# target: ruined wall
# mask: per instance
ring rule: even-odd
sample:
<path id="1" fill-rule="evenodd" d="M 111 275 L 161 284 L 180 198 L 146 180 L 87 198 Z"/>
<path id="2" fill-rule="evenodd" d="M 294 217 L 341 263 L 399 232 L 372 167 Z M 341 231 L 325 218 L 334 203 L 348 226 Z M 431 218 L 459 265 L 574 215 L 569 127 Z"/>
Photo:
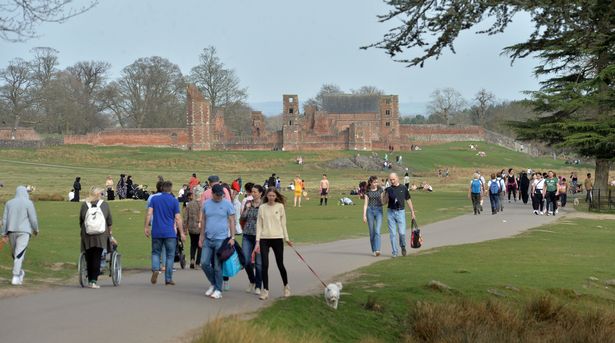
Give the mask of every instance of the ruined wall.
<path id="1" fill-rule="evenodd" d="M 484 130 L 478 126 L 450 126 L 434 124 L 435 125 L 416 125 L 402 124 L 400 127 L 400 139 L 403 144 L 432 144 L 457 141 L 484 141 Z"/>
<path id="2" fill-rule="evenodd" d="M 161 129 L 108 129 L 104 131 L 96 133 L 91 133 L 84 135 L 68 135 L 64 136 L 64 144 L 81 144 L 105 146 L 113 146 L 117 145 L 124 146 L 147 146 L 164 147 L 187 148 L 189 143 L 188 136 L 188 130 L 179 128 L 163 128 Z"/>
<path id="3" fill-rule="evenodd" d="M 32 128 L 17 128 L 15 131 L 15 140 L 24 141 L 40 141 L 41 138 L 36 131 Z M 12 140 L 12 136 L 13 128 L 0 128 L 0 140 Z"/>
<path id="4" fill-rule="evenodd" d="M 203 150 L 210 150 L 212 138 L 211 129 L 211 106 L 209 101 L 207 101 L 194 85 L 188 85 L 187 90 L 187 131 L 188 141 L 187 145 L 188 149 L 200 151 Z"/>

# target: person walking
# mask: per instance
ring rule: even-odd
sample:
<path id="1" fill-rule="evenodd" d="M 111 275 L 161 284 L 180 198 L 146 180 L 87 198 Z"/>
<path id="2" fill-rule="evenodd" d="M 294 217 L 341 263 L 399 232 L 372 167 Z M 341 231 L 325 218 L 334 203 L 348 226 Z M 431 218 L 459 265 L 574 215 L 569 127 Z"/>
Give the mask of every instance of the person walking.
<path id="1" fill-rule="evenodd" d="M 25 273 L 22 268 L 27 248 L 32 234 L 38 236 L 39 230 L 37 216 L 33 202 L 30 200 L 29 195 L 25 186 L 18 186 L 16 189 L 15 197 L 7 202 L 4 207 L 4 211 L 2 221 L 2 242 L 5 243 L 9 242 L 13 260 L 13 264 L 11 284 L 15 286 L 23 284 Z"/>
<path id="2" fill-rule="evenodd" d="M 125 180 L 125 174 L 121 174 L 118 182 L 116 186 L 116 193 L 120 201 L 126 198 L 127 194 L 127 188 Z"/>
<path id="3" fill-rule="evenodd" d="M 184 208 L 183 223 L 184 227 L 187 231 L 190 238 L 190 261 L 189 268 L 194 269 L 196 265 L 201 265 L 201 256 L 202 250 L 199 246 L 200 228 L 200 220 L 199 222 L 201 208 L 199 201 L 195 199 L 194 193 L 188 190 L 187 196 L 188 202 Z"/>
<path id="4" fill-rule="evenodd" d="M 544 215 L 544 191 L 545 181 L 541 173 L 537 172 L 536 174 L 536 178 L 532 186 L 532 193 L 534 196 L 534 209 L 533 213 L 536 215 Z"/>
<path id="5" fill-rule="evenodd" d="M 189 180 L 189 190 L 193 192 L 194 192 L 194 187 L 196 187 L 199 183 L 200 185 L 200 181 L 197 176 L 196 173 L 193 173 Z"/>
<path id="6" fill-rule="evenodd" d="M 73 186 L 74 196 L 72 200 L 70 201 L 75 202 L 79 202 L 80 200 L 80 194 L 81 186 L 80 182 L 81 178 L 78 176 L 77 178 L 76 176 Z"/>
<path id="7" fill-rule="evenodd" d="M 567 203 L 567 199 L 568 185 L 566 181 L 566 178 L 562 178 L 558 185 L 558 189 L 559 199 L 561 206 L 563 209 L 565 207 Z"/>
<path id="8" fill-rule="evenodd" d="M 199 246 L 203 248 L 201 263 L 201 267 L 206 277 L 210 283 L 210 286 L 204 294 L 214 299 L 221 299 L 223 282 L 222 271 L 222 263 L 219 259 L 218 252 L 227 238 L 230 245 L 235 245 L 235 210 L 231 202 L 225 198 L 224 187 L 220 184 L 214 184 L 211 189 L 212 198 L 207 200 L 203 205 L 201 215 L 201 228 L 199 240 Z"/>
<path id="9" fill-rule="evenodd" d="M 404 175 L 404 180 L 403 178 L 404 184 L 406 187 L 406 188 L 410 189 L 410 179 L 409 174 L 407 171 Z M 398 157 L 401 158 L 401 156 Z"/>
<path id="10" fill-rule="evenodd" d="M 547 215 L 557 215 L 557 196 L 559 195 L 558 184 L 558 179 L 553 171 L 548 171 L 548 176 L 545 180 L 546 208 Z"/>
<path id="11" fill-rule="evenodd" d="M 587 173 L 587 177 L 585 181 L 584 182 L 584 188 L 586 192 L 586 195 L 585 202 L 589 202 L 591 204 L 593 200 L 593 182 L 591 178 L 591 173 Z"/>
<path id="12" fill-rule="evenodd" d="M 294 186 L 294 207 L 301 207 L 301 201 L 303 190 L 303 182 L 299 175 L 296 175 L 295 179 L 293 180 Z"/>
<path id="13" fill-rule="evenodd" d="M 364 193 L 363 222 L 368 224 L 369 235 L 370 237 L 370 243 L 372 254 L 377 257 L 381 255 L 381 229 L 383 213 L 382 195 L 384 191 L 379 185 L 378 176 L 370 176 L 367 182 L 366 189 Z"/>
<path id="14" fill-rule="evenodd" d="M 85 253 L 87 269 L 88 287 L 94 289 L 101 288 L 97 284 L 99 274 L 100 276 L 101 261 L 103 250 L 109 248 L 109 239 L 112 233 L 112 215 L 108 203 L 103 201 L 104 189 L 97 187 L 92 187 L 88 196 L 82 205 L 80 211 L 80 217 L 79 222 L 81 230 L 81 252 Z M 86 221 L 88 214 L 92 208 L 98 208 L 104 219 L 106 228 L 103 233 L 88 233 Z M 93 215 L 97 215 L 95 209 Z"/>
<path id="15" fill-rule="evenodd" d="M 262 197 L 264 193 L 264 188 L 259 185 L 250 185 L 251 195 L 251 199 L 244 204 L 240 217 L 242 222 L 244 222 L 243 229 L 243 237 L 242 241 L 245 264 L 244 268 L 246 272 L 250 283 L 245 292 L 261 295 L 262 285 L 262 260 L 260 254 L 253 254 L 256 246 L 256 233 L 258 214 L 262 201 Z"/>
<path id="16" fill-rule="evenodd" d="M 527 205 L 529 199 L 528 194 L 530 185 L 530 181 L 526 172 L 523 172 L 520 177 L 519 180 L 519 190 L 521 199 L 525 205 L 526 203 Z"/>
<path id="17" fill-rule="evenodd" d="M 326 174 L 323 174 L 322 178 L 320 182 L 320 206 L 322 206 L 323 204 L 323 199 L 325 204 L 323 205 L 327 206 L 329 190 L 330 188 L 329 181 Z"/>
<path id="18" fill-rule="evenodd" d="M 105 181 L 105 185 L 107 197 L 107 200 L 110 201 L 114 200 L 115 196 L 114 190 L 113 189 L 114 183 L 112 178 L 111 175 L 108 175 Z"/>
<path id="19" fill-rule="evenodd" d="M 506 186 L 504 178 L 506 177 L 504 170 L 503 170 L 496 176 L 496 180 L 498 181 L 500 191 L 498 195 L 499 195 L 499 211 L 502 212 L 504 208 L 503 205 L 506 195 Z"/>
<path id="20" fill-rule="evenodd" d="M 269 249 L 273 250 L 278 268 L 284 285 L 284 297 L 289 297 L 291 293 L 288 283 L 288 279 L 287 272 L 284 265 L 284 240 L 291 248 L 293 244 L 289 238 L 286 226 L 285 203 L 285 197 L 274 188 L 269 188 L 266 192 L 266 203 L 259 207 L 256 230 L 256 242 L 255 253 L 261 255 L 263 288 L 259 300 L 267 300 L 269 296 L 269 280 L 268 276 L 269 258 Z"/>
<path id="21" fill-rule="evenodd" d="M 509 168 L 507 177 L 506 178 L 506 191 L 508 194 L 508 202 L 511 203 L 511 195 L 513 196 L 513 200 L 516 202 L 517 201 L 517 197 L 518 183 L 516 178 L 514 172 L 513 168 Z"/>
<path id="22" fill-rule="evenodd" d="M 173 266 L 178 233 L 183 241 L 185 241 L 185 235 L 182 226 L 182 219 L 180 213 L 179 203 L 175 197 L 171 194 L 172 190 L 172 181 L 164 181 L 162 184 L 162 193 L 152 199 L 148 207 L 144 231 L 147 238 L 151 237 L 152 253 L 151 259 L 152 265 L 152 270 L 151 283 L 156 285 L 161 263 L 161 251 L 164 250 L 166 254 L 165 269 L 165 285 L 175 285 L 173 278 Z M 149 225 L 151 221 L 151 231 Z"/>
<path id="23" fill-rule="evenodd" d="M 480 204 L 481 196 L 484 190 L 484 189 L 480 180 L 480 176 L 478 173 L 474 173 L 468 191 L 468 198 L 471 199 L 473 207 L 474 215 L 477 215 L 481 213 Z"/>
<path id="24" fill-rule="evenodd" d="M 402 256 L 406 256 L 406 229 L 405 206 L 407 204 L 411 212 L 412 219 L 415 219 L 415 213 L 409 191 L 406 187 L 400 184 L 398 175 L 396 173 L 391 173 L 388 177 L 392 185 L 386 188 L 382 195 L 382 203 L 387 205 L 388 209 L 387 213 L 388 225 L 392 250 L 392 257 L 398 257 L 397 239 L 397 235 L 399 235 L 399 244 Z"/>
<path id="25" fill-rule="evenodd" d="M 501 184 L 497 178 L 495 173 L 491 173 L 491 179 L 488 183 L 487 188 L 489 193 L 489 197 L 492 211 L 492 215 L 495 215 L 499 211 L 500 207 L 499 201 L 500 203 Z"/>

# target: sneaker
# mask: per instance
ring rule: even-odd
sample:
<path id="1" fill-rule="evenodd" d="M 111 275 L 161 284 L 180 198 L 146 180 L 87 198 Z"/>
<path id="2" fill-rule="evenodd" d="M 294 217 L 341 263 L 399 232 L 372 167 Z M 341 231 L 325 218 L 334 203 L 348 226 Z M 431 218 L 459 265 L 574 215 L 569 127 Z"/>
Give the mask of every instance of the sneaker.
<path id="1" fill-rule="evenodd" d="M 22 284 L 20 280 L 20 277 L 18 276 L 13 276 L 11 281 L 11 285 L 18 286 L 16 285 L 20 285 Z"/>
<path id="2" fill-rule="evenodd" d="M 291 291 L 288 285 L 287 285 L 285 286 L 284 287 L 284 297 L 290 297 L 291 295 Z"/>
<path id="3" fill-rule="evenodd" d="M 94 289 L 98 289 L 101 287 L 94 282 L 90 282 L 88 286 L 89 288 Z"/>
<path id="4" fill-rule="evenodd" d="M 23 270 L 22 269 L 19 276 L 19 280 L 20 284 L 23 284 L 23 282 L 25 275 L 25 271 Z"/>
<path id="5" fill-rule="evenodd" d="M 247 293 L 253 293 L 255 290 L 255 285 L 254 283 L 250 283 L 249 287 L 246 290 Z"/>
<path id="6" fill-rule="evenodd" d="M 221 299 L 222 297 L 222 293 L 219 291 L 217 290 L 215 291 L 209 296 L 213 299 Z"/>
<path id="7" fill-rule="evenodd" d="M 269 296 L 269 294 L 268 290 L 264 289 L 261 292 L 260 296 L 259 297 L 260 300 L 267 300 Z"/>
<path id="8" fill-rule="evenodd" d="M 544 215 L 544 212 L 542 211 L 539 212 L 540 215 Z"/>
<path id="9" fill-rule="evenodd" d="M 159 272 L 157 271 L 153 271 L 152 273 L 151 280 L 150 280 L 152 284 L 156 284 L 157 282 L 157 280 Z"/>
<path id="10" fill-rule="evenodd" d="M 214 287 L 212 284 L 207 290 L 205 293 L 206 296 L 211 296 L 214 291 Z"/>
<path id="11" fill-rule="evenodd" d="M 256 295 L 261 295 L 261 289 L 259 288 L 255 288 L 254 292 L 252 292 Z"/>
<path id="12" fill-rule="evenodd" d="M 189 268 L 191 269 L 195 269 L 195 262 L 196 261 L 192 260 L 190 262 Z"/>
<path id="13" fill-rule="evenodd" d="M 402 247 L 402 256 L 406 256 L 407 254 L 406 247 Z"/>
<path id="14" fill-rule="evenodd" d="M 560 209 L 556 209 L 555 212 L 555 214 L 558 214 L 558 210 Z"/>
<path id="15" fill-rule="evenodd" d="M 375 254 L 376 258 L 377 257 L 381 255 L 381 252 L 380 251 L 376 251 Z"/>
<path id="16" fill-rule="evenodd" d="M 223 281 L 223 290 L 226 291 L 230 290 L 230 285 L 229 281 Z"/>
<path id="17" fill-rule="evenodd" d="M 175 282 L 172 280 L 168 281 L 165 281 L 165 285 L 173 285 L 171 286 L 175 285 Z"/>
<path id="18" fill-rule="evenodd" d="M 540 215 L 539 214 L 537 210 L 535 210 L 532 212 L 536 215 Z"/>
<path id="19" fill-rule="evenodd" d="M 390 257 L 395 258 L 398 256 L 396 254 L 391 254 L 393 255 Z"/>

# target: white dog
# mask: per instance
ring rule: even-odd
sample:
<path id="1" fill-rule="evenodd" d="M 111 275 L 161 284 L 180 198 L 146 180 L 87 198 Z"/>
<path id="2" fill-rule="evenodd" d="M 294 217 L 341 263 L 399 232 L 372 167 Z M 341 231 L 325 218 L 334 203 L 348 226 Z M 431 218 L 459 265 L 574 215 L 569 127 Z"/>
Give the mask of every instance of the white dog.
<path id="1" fill-rule="evenodd" d="M 342 283 L 338 282 L 334 283 L 331 283 L 325 288 L 324 293 L 325 298 L 327 305 L 333 308 L 333 309 L 337 309 L 339 300 L 340 298 L 342 288 Z"/>

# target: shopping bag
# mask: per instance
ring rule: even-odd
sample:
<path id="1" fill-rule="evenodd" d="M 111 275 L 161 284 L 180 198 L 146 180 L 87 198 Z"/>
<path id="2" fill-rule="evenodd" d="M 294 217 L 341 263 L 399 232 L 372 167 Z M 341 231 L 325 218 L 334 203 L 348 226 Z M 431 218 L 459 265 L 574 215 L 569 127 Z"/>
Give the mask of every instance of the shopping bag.
<path id="1" fill-rule="evenodd" d="M 222 265 L 222 273 L 223 277 L 232 277 L 242 270 L 242 266 L 239 260 L 239 258 L 237 252 L 235 251 Z"/>

